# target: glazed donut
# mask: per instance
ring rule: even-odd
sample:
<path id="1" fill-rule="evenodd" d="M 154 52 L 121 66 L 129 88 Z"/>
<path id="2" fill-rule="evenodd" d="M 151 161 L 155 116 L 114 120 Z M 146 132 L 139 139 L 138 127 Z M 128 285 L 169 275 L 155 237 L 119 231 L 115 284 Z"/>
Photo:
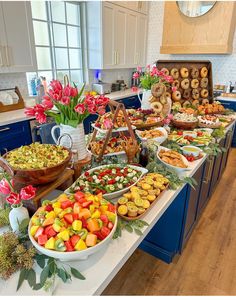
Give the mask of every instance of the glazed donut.
<path id="1" fill-rule="evenodd" d="M 181 78 L 182 77 L 183 78 L 187 78 L 189 76 L 189 72 L 187 68 L 183 67 L 180 69 Z"/>
<path id="2" fill-rule="evenodd" d="M 189 88 L 190 82 L 189 84 L 189 79 L 183 79 L 181 82 L 181 87 L 185 90 Z"/>
<path id="3" fill-rule="evenodd" d="M 208 78 L 202 78 L 200 82 L 200 84 L 201 88 L 206 88 L 208 85 Z"/>
<path id="4" fill-rule="evenodd" d="M 166 96 L 167 98 L 171 98 L 171 93 L 170 92 L 166 92 Z"/>
<path id="5" fill-rule="evenodd" d="M 178 89 L 180 86 L 180 84 L 178 80 L 174 80 L 172 83 L 172 87 L 176 87 Z"/>
<path id="6" fill-rule="evenodd" d="M 174 79 L 178 79 L 179 75 L 179 72 L 177 68 L 173 68 L 172 70 L 171 68 L 170 74 L 173 78 Z"/>
<path id="7" fill-rule="evenodd" d="M 190 101 L 185 101 L 182 106 L 185 108 L 191 105 Z"/>
<path id="8" fill-rule="evenodd" d="M 207 89 L 202 89 L 200 93 L 202 98 L 207 98 L 209 94 Z"/>
<path id="9" fill-rule="evenodd" d="M 200 74 L 202 78 L 203 78 L 207 77 L 208 73 L 208 69 L 206 67 L 202 67 L 200 71 Z"/>
<path id="10" fill-rule="evenodd" d="M 165 92 L 162 96 L 161 94 L 160 101 L 162 105 L 163 103 L 163 105 L 167 103 L 167 97 Z"/>
<path id="11" fill-rule="evenodd" d="M 190 90 L 184 90 L 183 95 L 184 100 L 185 99 L 189 99 L 190 97 Z"/>
<path id="12" fill-rule="evenodd" d="M 166 86 L 164 84 L 160 83 L 155 83 L 157 84 L 153 84 L 151 88 L 151 92 L 153 96 L 157 98 L 158 97 L 159 97 L 164 93 L 166 92 Z"/>
<path id="13" fill-rule="evenodd" d="M 168 76 L 169 74 L 169 70 L 166 68 L 162 68 L 161 71 L 162 73 L 163 71 L 164 75 Z"/>
<path id="14" fill-rule="evenodd" d="M 195 79 L 191 80 L 191 87 L 194 89 L 198 88 L 199 84 L 199 80 L 198 79 Z"/>
<path id="15" fill-rule="evenodd" d="M 197 99 L 199 99 L 199 91 L 197 89 L 193 89 L 192 92 L 192 98 L 196 100 Z"/>
<path id="16" fill-rule="evenodd" d="M 174 101 L 178 101 L 181 100 L 181 95 L 180 91 L 176 90 L 178 91 L 173 92 L 172 94 L 172 98 Z"/>
<path id="17" fill-rule="evenodd" d="M 209 100 L 207 99 L 203 99 L 202 101 L 202 105 L 204 105 L 209 104 Z"/>
<path id="18" fill-rule="evenodd" d="M 192 103 L 193 106 L 197 108 L 199 105 L 199 100 L 193 100 Z"/>
<path id="19" fill-rule="evenodd" d="M 157 113 L 160 113 L 162 111 L 163 107 L 163 105 L 159 102 L 155 102 L 151 103 L 151 106 L 153 110 Z"/>
<path id="20" fill-rule="evenodd" d="M 197 78 L 199 75 L 199 70 L 196 68 L 194 68 L 191 70 L 191 74 L 192 78 Z"/>

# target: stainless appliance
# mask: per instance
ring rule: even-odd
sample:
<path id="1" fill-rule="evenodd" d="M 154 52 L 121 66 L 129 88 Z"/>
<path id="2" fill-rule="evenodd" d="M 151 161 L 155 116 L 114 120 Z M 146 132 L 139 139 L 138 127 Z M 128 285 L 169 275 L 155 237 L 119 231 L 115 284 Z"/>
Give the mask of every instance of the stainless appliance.
<path id="1" fill-rule="evenodd" d="M 103 94 L 107 94 L 111 93 L 111 88 L 112 84 L 110 83 L 99 82 L 97 83 L 93 83 L 92 85 L 92 89 L 97 92 L 97 93 L 101 95 Z"/>
<path id="2" fill-rule="evenodd" d="M 132 73 L 131 84 L 132 88 L 133 86 L 138 87 L 139 87 L 140 83 L 140 78 L 133 78 L 134 73 L 138 72 L 137 71 L 133 71 Z"/>

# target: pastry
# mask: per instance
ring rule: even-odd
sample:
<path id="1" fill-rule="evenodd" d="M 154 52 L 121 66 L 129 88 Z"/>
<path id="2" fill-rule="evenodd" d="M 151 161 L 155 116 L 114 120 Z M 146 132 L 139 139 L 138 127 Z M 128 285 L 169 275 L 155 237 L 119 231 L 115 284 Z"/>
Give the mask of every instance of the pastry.
<path id="1" fill-rule="evenodd" d="M 163 71 L 164 75 L 168 76 L 169 74 L 169 70 L 166 68 L 162 68 L 161 71 L 162 73 Z"/>
<path id="2" fill-rule="evenodd" d="M 199 80 L 197 79 L 192 79 L 191 82 L 191 87 L 194 89 L 198 88 L 199 84 Z"/>
<path id="3" fill-rule="evenodd" d="M 155 102 L 151 103 L 151 106 L 153 110 L 157 113 L 160 113 L 162 111 L 163 107 L 163 105 L 159 102 Z"/>
<path id="4" fill-rule="evenodd" d="M 181 95 L 180 91 L 176 90 L 178 91 L 173 92 L 172 94 L 172 98 L 174 101 L 178 101 L 181 100 Z"/>
<path id="5" fill-rule="evenodd" d="M 189 76 L 189 72 L 187 68 L 183 67 L 180 69 L 181 78 L 182 77 L 183 78 L 187 78 Z"/>
<path id="6" fill-rule="evenodd" d="M 202 67 L 200 73 L 201 77 L 203 78 L 207 77 L 208 73 L 208 69 L 206 67 Z"/>
<path id="7" fill-rule="evenodd" d="M 202 105 L 204 105 L 209 104 L 209 100 L 207 99 L 203 99 L 202 101 Z"/>
<path id="8" fill-rule="evenodd" d="M 186 90 L 187 89 L 189 88 L 189 79 L 183 79 L 181 82 L 181 87 Z"/>
<path id="9" fill-rule="evenodd" d="M 174 80 L 172 84 L 172 87 L 176 87 L 178 89 L 180 86 L 180 84 L 178 80 Z"/>
<path id="10" fill-rule="evenodd" d="M 193 89 L 192 92 L 192 98 L 195 99 L 199 99 L 199 91 L 197 89 Z"/>
<path id="11" fill-rule="evenodd" d="M 183 95 L 184 100 L 185 99 L 189 99 L 190 97 L 190 90 L 184 90 Z"/>
<path id="12" fill-rule="evenodd" d="M 199 70 L 197 68 L 193 68 L 191 71 L 191 74 L 192 78 L 198 78 L 199 74 Z"/>
<path id="13" fill-rule="evenodd" d="M 151 92 L 154 97 L 159 97 L 164 93 L 166 92 L 166 88 L 164 84 L 162 83 L 155 83 L 157 84 L 153 84 L 151 88 Z"/>
<path id="14" fill-rule="evenodd" d="M 209 94 L 207 89 L 202 89 L 200 93 L 201 95 L 201 97 L 206 98 L 208 97 L 208 93 Z"/>
<path id="15" fill-rule="evenodd" d="M 199 100 L 194 100 L 193 99 L 192 104 L 194 107 L 198 107 L 199 105 Z"/>
<path id="16" fill-rule="evenodd" d="M 185 101 L 182 106 L 185 108 L 191 105 L 190 101 Z"/>
<path id="17" fill-rule="evenodd" d="M 202 78 L 200 82 L 200 87 L 202 88 L 206 88 L 208 85 L 208 78 Z"/>
<path id="18" fill-rule="evenodd" d="M 166 105 L 167 101 L 166 93 L 162 94 L 164 95 L 161 95 L 160 99 L 160 103 L 164 105 L 165 103 Z"/>
<path id="19" fill-rule="evenodd" d="M 174 68 L 172 70 L 171 68 L 170 74 L 173 78 L 174 79 L 178 79 L 179 75 L 179 73 L 178 69 Z"/>

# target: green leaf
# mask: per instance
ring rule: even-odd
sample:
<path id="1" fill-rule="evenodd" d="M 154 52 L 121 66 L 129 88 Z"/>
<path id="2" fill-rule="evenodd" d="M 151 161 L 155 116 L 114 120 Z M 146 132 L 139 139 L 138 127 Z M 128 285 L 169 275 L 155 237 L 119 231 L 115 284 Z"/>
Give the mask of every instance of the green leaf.
<path id="1" fill-rule="evenodd" d="M 35 271 L 31 268 L 32 269 L 28 270 L 27 277 L 28 283 L 31 288 L 35 286 L 36 284 L 36 275 Z"/>
<path id="2" fill-rule="evenodd" d="M 23 219 L 21 223 L 19 225 L 19 231 L 23 233 L 27 228 L 29 223 L 29 219 L 27 218 L 25 219 Z"/>
<path id="3" fill-rule="evenodd" d="M 71 274 L 76 278 L 77 278 L 81 280 L 85 280 L 85 278 L 79 271 L 74 268 L 71 267 L 70 270 L 71 270 Z"/>
<path id="4" fill-rule="evenodd" d="M 47 265 L 42 271 L 40 275 L 40 283 L 43 287 L 46 281 L 49 276 L 49 265 Z"/>
<path id="5" fill-rule="evenodd" d="M 40 257 L 41 258 L 36 257 L 37 264 L 43 269 L 45 266 L 45 259 Z"/>
<path id="6" fill-rule="evenodd" d="M 65 271 L 61 268 L 58 268 L 57 270 L 57 274 L 59 278 L 61 278 L 64 283 L 67 281 L 67 275 Z"/>
<path id="7" fill-rule="evenodd" d="M 145 226 L 149 226 L 149 225 L 146 221 L 142 220 L 137 220 Z"/>
<path id="8" fill-rule="evenodd" d="M 126 224 L 124 228 L 129 232 L 132 233 L 133 231 L 133 229 L 130 225 Z"/>
<path id="9" fill-rule="evenodd" d="M 72 126 L 72 127 L 76 128 L 78 124 L 78 120 L 68 120 L 68 125 Z"/>
<path id="10" fill-rule="evenodd" d="M 143 234 L 139 229 L 135 228 L 134 230 L 137 235 L 142 236 Z"/>
<path id="11" fill-rule="evenodd" d="M 21 286 L 23 282 L 26 278 L 27 274 L 27 270 L 26 269 L 22 269 L 20 272 L 19 278 L 18 281 L 17 290 L 15 291 L 18 291 Z"/>
<path id="12" fill-rule="evenodd" d="M 52 275 L 53 274 L 55 273 L 56 265 L 54 258 L 50 258 L 48 261 L 49 271 Z"/>
<path id="13" fill-rule="evenodd" d="M 33 286 L 33 290 L 39 290 L 44 286 L 40 283 L 38 283 Z"/>

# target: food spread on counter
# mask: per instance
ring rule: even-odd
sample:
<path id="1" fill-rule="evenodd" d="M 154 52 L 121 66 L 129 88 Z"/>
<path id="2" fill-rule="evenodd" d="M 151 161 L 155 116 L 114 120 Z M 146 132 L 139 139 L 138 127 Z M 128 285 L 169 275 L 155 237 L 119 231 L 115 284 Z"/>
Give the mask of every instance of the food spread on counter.
<path id="1" fill-rule="evenodd" d="M 164 136 L 164 133 L 161 131 L 157 129 L 151 129 L 149 130 L 139 131 L 139 134 L 142 138 L 147 139 L 151 139 Z"/>
<path id="2" fill-rule="evenodd" d="M 183 156 L 177 152 L 172 150 L 167 150 L 161 149 L 158 154 L 161 160 L 166 163 L 175 167 L 182 168 L 187 168 L 188 166 L 184 163 L 183 158 Z"/>
<path id="3" fill-rule="evenodd" d="M 218 117 L 214 115 L 206 115 L 202 116 L 199 116 L 198 118 L 199 122 L 199 126 L 211 128 L 217 128 L 221 126 L 221 122 L 220 122 Z"/>
<path id="4" fill-rule="evenodd" d="M 168 136 L 168 138 L 169 140 L 177 142 L 180 145 L 186 145 L 195 144 L 199 146 L 205 145 L 206 146 L 212 141 L 212 137 L 210 133 L 206 131 L 198 129 L 194 129 L 193 131 L 189 131 L 175 130 L 171 132 Z"/>
<path id="5" fill-rule="evenodd" d="M 157 123 L 162 122 L 164 118 L 162 114 L 161 113 L 157 113 L 152 109 L 143 109 L 139 108 L 137 109 L 127 109 L 127 111 L 131 124 L 139 128 L 146 125 L 151 125 Z"/>
<path id="6" fill-rule="evenodd" d="M 197 118 L 192 114 L 186 113 L 177 113 L 175 114 L 173 119 L 176 121 L 187 122 L 197 122 Z"/>

